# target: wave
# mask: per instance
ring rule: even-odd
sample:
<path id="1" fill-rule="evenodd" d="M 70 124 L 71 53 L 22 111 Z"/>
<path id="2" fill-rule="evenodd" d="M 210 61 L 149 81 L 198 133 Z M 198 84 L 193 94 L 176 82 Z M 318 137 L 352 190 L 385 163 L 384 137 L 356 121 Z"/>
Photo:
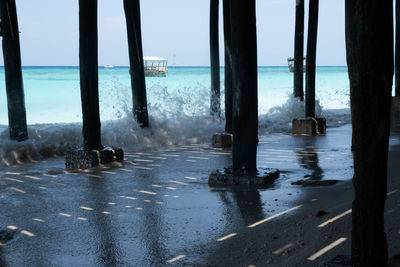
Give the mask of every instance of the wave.
<path id="1" fill-rule="evenodd" d="M 118 82 L 118 80 L 114 80 L 114 92 L 109 93 L 116 98 L 121 105 L 104 108 L 113 114 L 114 119 L 102 122 L 102 144 L 110 146 L 115 146 L 137 150 L 158 149 L 168 146 L 198 143 L 209 143 L 213 134 L 219 132 L 224 132 L 225 122 L 223 118 L 213 118 L 209 113 L 209 90 L 200 85 L 196 84 L 192 87 L 179 90 L 171 90 L 158 84 L 152 85 L 148 90 L 153 94 L 148 106 L 149 114 L 150 128 L 143 129 L 134 121 L 132 113 L 130 90 Z M 8 130 L 6 126 L 0 126 L 0 161 L 6 165 L 21 164 L 25 162 L 39 161 L 47 157 L 63 156 L 69 148 L 80 146 L 82 142 L 81 123 L 52 123 L 50 124 L 35 124 L 28 127 L 29 140 L 22 142 L 11 141 L 8 137 Z M 259 115 L 259 134 L 280 132 L 289 134 L 291 130 L 291 122 L 293 118 L 299 118 L 304 116 L 304 103 L 289 95 L 286 103 L 272 108 L 265 114 Z M 327 127 L 336 127 L 350 122 L 349 109 L 335 110 L 324 110 L 317 100 L 316 105 L 316 114 L 327 118 Z M 190 94 L 186 93 L 190 90 Z"/>
<path id="2" fill-rule="evenodd" d="M 294 98 L 292 94 L 289 94 L 285 103 L 271 108 L 267 113 L 259 116 L 259 133 L 267 134 L 270 133 L 290 133 L 292 120 L 295 118 L 305 118 L 305 102 L 300 100 L 299 98 Z M 317 117 L 322 117 L 326 118 L 328 128 L 340 126 L 351 123 L 350 110 L 349 108 L 339 109 L 323 109 L 319 99 L 316 99 L 315 106 L 315 113 Z"/>

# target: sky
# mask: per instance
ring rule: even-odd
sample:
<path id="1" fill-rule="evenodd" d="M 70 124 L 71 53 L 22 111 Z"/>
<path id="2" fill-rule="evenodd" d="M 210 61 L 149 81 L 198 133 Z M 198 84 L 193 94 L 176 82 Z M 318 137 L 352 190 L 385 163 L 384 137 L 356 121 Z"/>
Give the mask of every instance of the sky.
<path id="1" fill-rule="evenodd" d="M 208 66 L 210 61 L 209 56 L 209 0 L 141 0 L 141 11 L 143 50 L 145 56 L 167 57 L 170 66 Z M 16 0 L 19 23 L 21 46 L 22 64 L 26 66 L 75 66 L 79 64 L 79 17 L 78 0 Z M 263 66 L 287 66 L 287 58 L 293 56 L 295 6 L 295 0 L 256 0 L 257 6 L 257 21 L 258 65 Z M 125 20 L 122 0 L 98 0 L 99 65 L 127 66 L 129 63 Z M 345 55 L 344 0 L 321 0 L 319 10 L 318 46 L 317 51 L 317 65 L 324 66 L 346 66 Z M 223 66 L 223 41 L 222 0 L 220 4 L 220 59 Z M 305 45 L 307 36 L 308 0 L 305 0 Z M 3 60 L 0 56 L 0 65 L 3 65 Z"/>

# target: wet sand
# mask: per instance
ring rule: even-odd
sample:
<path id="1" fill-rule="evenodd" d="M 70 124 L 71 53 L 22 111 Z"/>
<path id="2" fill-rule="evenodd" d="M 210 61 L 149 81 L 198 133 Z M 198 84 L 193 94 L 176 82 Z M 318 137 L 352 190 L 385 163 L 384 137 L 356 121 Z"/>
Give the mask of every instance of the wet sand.
<path id="1" fill-rule="evenodd" d="M 212 188 L 207 185 L 208 174 L 215 169 L 229 166 L 231 159 L 230 151 L 214 149 L 205 144 L 171 147 L 157 151 L 136 151 L 132 148 L 126 150 L 125 162 L 82 172 L 65 172 L 63 158 L 55 158 L 10 167 L 0 166 L 0 202 L 1 208 L 0 229 L 14 233 L 12 239 L 0 245 L 0 265 L 11 266 L 69 266 L 74 265 L 97 266 L 162 266 L 166 265 L 231 266 L 316 266 L 338 254 L 348 254 L 350 250 L 352 183 L 352 156 L 350 150 L 350 125 L 337 128 L 329 128 L 327 136 L 311 137 L 295 137 L 285 134 L 260 135 L 258 166 L 281 169 L 281 177 L 272 185 L 266 189 L 246 188 Z M 390 169 L 386 221 L 390 257 L 399 252 L 400 238 L 398 223 L 400 196 L 399 172 L 400 149 L 397 135 L 391 135 Z M 335 179 L 340 181 L 337 185 L 325 187 L 305 187 L 290 185 L 298 179 Z M 318 252 L 332 243 L 337 246 L 325 251 Z"/>

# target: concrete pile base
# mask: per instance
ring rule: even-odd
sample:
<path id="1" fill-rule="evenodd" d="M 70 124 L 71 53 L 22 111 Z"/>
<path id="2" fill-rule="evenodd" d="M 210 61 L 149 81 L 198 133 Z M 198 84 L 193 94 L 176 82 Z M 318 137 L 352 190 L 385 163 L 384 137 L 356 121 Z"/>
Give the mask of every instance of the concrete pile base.
<path id="1" fill-rule="evenodd" d="M 110 163 L 116 161 L 122 161 L 124 158 L 124 151 L 120 148 L 109 147 L 105 147 L 100 150 L 90 150 L 82 148 L 78 148 L 72 149 L 67 152 L 65 165 L 67 169 L 85 169 L 92 168 L 101 164 L 105 164 Z"/>
<path id="2" fill-rule="evenodd" d="M 233 139 L 233 135 L 228 133 L 217 133 L 212 136 L 212 147 L 217 148 L 227 148 L 232 146 Z"/>
<path id="3" fill-rule="evenodd" d="M 293 119 L 292 124 L 292 131 L 293 135 L 303 135 L 307 136 L 320 135 L 325 135 L 326 133 L 326 119 L 324 118 L 312 117 L 307 117 L 309 118 L 301 119 Z"/>
<path id="4" fill-rule="evenodd" d="M 274 182 L 279 177 L 280 173 L 278 169 L 262 168 L 257 168 L 257 174 L 254 175 L 248 174 L 233 175 L 232 168 L 223 168 L 225 169 L 220 169 L 210 174 L 208 182 L 209 185 L 252 185 L 263 186 L 268 185 Z"/>

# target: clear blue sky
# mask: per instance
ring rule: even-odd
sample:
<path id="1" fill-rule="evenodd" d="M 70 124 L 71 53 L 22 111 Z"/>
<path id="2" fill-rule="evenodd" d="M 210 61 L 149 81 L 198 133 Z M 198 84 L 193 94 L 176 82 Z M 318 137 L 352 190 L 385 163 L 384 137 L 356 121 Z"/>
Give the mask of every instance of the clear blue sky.
<path id="1" fill-rule="evenodd" d="M 209 39 L 208 35 L 209 11 L 209 0 L 141 0 L 142 31 L 144 55 L 153 56 L 168 57 L 170 65 L 178 65 L 205 66 L 209 65 Z M 78 65 L 78 0 L 16 0 L 19 19 L 22 59 L 23 65 Z M 259 65 L 275 66 L 287 64 L 286 59 L 293 54 L 295 0 L 257 0 L 258 55 Z M 122 0 L 99 0 L 99 65 L 128 65 L 128 55 L 126 31 Z M 320 4 L 317 58 L 317 65 L 345 65 L 344 0 L 322 0 Z M 221 63 L 223 63 L 222 5 L 221 0 L 220 11 L 220 30 Z M 306 19 L 305 24 L 307 30 L 307 11 L 308 1 L 306 0 Z M 0 62 L 2 66 L 3 60 L 1 56 Z"/>

